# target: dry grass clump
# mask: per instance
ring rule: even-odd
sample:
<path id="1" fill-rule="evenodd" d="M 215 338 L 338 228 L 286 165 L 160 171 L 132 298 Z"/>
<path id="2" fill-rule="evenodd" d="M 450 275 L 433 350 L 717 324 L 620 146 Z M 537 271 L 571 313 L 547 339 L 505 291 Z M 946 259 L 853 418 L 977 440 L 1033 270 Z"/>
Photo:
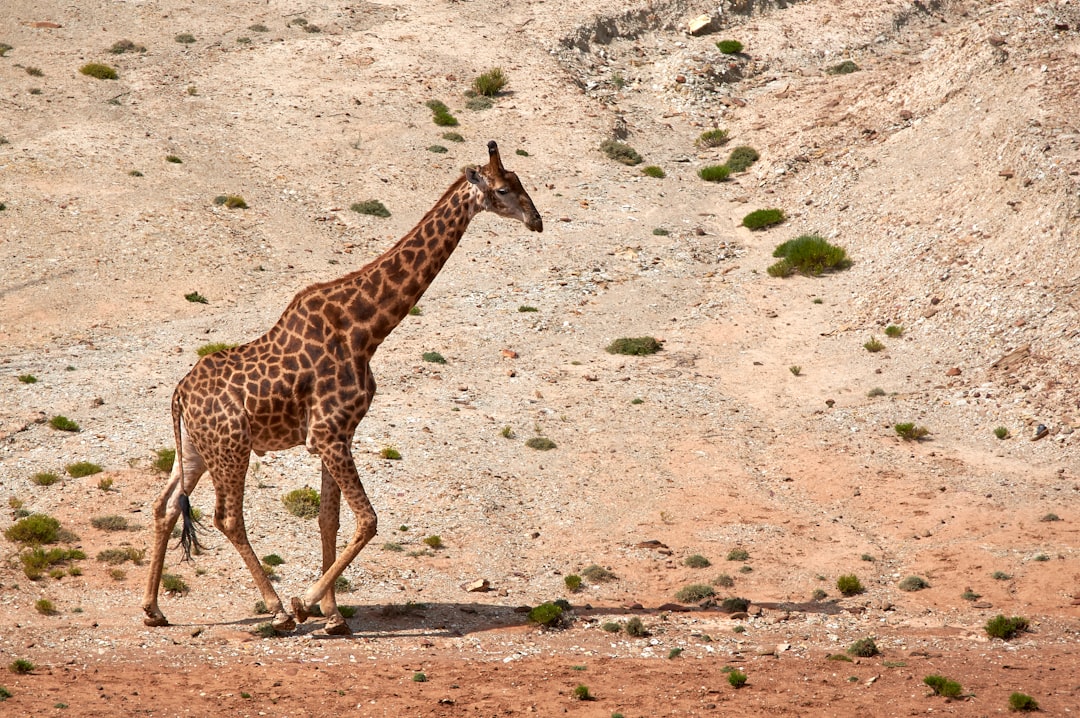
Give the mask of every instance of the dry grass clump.
<path id="1" fill-rule="evenodd" d="M 282 500 L 287 510 L 295 516 L 302 518 L 315 518 L 319 514 L 320 498 L 319 492 L 306 486 L 302 488 L 294 490 L 284 495 Z"/>

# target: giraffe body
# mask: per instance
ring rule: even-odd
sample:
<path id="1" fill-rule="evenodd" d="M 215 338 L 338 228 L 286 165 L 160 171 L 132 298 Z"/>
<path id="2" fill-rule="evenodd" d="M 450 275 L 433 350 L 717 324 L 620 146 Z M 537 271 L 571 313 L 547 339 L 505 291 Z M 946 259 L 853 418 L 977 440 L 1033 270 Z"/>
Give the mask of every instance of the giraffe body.
<path id="1" fill-rule="evenodd" d="M 488 165 L 467 168 L 419 223 L 387 252 L 363 268 L 333 281 L 313 285 L 298 293 L 269 332 L 244 345 L 207 355 L 179 382 L 171 402 L 177 455 L 169 482 L 154 505 L 155 538 L 143 606 L 147 626 L 169 625 L 158 605 L 158 592 L 169 536 L 201 476 L 209 470 L 215 491 L 214 525 L 232 542 L 248 567 L 278 630 L 292 630 L 318 604 L 327 620 L 328 633 L 350 633 L 337 607 L 332 585 L 376 533 L 377 518 L 358 475 L 350 449 L 354 432 L 369 408 L 377 386 L 368 363 L 377 348 L 406 315 L 441 270 L 475 215 L 484 210 L 521 221 L 532 231 L 542 231 L 542 219 L 515 174 L 503 169 L 496 144 L 490 141 Z M 243 513 L 243 494 L 250 454 L 288 449 L 302 444 L 321 458 L 321 500 L 318 520 L 322 547 L 322 576 L 286 611 L 247 539 Z M 335 553 L 342 494 L 357 518 L 356 530 L 340 556 Z"/>

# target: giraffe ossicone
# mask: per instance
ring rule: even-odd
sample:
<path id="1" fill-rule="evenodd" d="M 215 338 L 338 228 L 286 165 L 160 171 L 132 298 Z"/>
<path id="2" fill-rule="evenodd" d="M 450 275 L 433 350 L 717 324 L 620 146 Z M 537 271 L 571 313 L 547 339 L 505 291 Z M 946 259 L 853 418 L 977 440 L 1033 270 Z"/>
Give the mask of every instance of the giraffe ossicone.
<path id="1" fill-rule="evenodd" d="M 290 631 L 318 605 L 327 620 L 325 631 L 334 634 L 352 633 L 336 605 L 334 583 L 376 533 L 377 517 L 360 480 L 350 449 L 354 432 L 369 407 L 376 388 L 369 362 L 375 350 L 414 306 L 448 260 L 475 215 L 485 210 L 523 223 L 529 230 L 542 232 L 542 219 L 516 174 L 504 168 L 495 141 L 488 143 L 489 159 L 485 165 L 467 167 L 418 224 L 385 253 L 361 269 L 332 281 L 315 284 L 297 293 L 272 329 L 252 342 L 204 356 L 178 384 L 171 402 L 176 457 L 170 479 L 153 506 L 155 536 L 143 602 L 146 626 L 169 625 L 157 602 L 169 538 L 179 516 L 184 516 L 183 545 L 186 555 L 196 543 L 188 498 L 205 472 L 209 472 L 215 493 L 214 525 L 230 540 L 249 569 L 278 631 Z M 322 550 L 322 575 L 301 598 L 291 599 L 292 615 L 285 609 L 248 541 L 243 512 L 244 485 L 251 452 L 281 451 L 302 444 L 321 458 L 321 498 L 318 520 Z M 356 529 L 339 556 L 336 545 L 342 494 L 356 517 Z"/>

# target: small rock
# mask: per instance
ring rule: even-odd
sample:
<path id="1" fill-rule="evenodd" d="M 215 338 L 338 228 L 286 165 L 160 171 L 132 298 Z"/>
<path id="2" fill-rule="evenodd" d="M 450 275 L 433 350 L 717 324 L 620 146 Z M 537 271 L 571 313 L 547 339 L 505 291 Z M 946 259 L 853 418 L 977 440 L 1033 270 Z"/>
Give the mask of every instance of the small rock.
<path id="1" fill-rule="evenodd" d="M 668 547 L 660 541 L 656 540 L 648 540 L 640 542 L 636 545 L 637 548 L 650 549 L 667 549 Z"/>
<path id="2" fill-rule="evenodd" d="M 688 30 L 690 35 L 697 36 L 707 34 L 712 31 L 712 18 L 707 14 L 702 14 L 688 21 Z"/>
<path id="3" fill-rule="evenodd" d="M 729 619 L 738 621 L 745 620 L 750 616 L 747 612 L 735 612 L 727 615 Z"/>
<path id="4" fill-rule="evenodd" d="M 776 648 L 773 646 L 759 646 L 754 649 L 755 654 L 759 656 L 776 656 Z"/>
<path id="5" fill-rule="evenodd" d="M 490 582 L 486 579 L 479 579 L 465 585 L 465 590 L 468 592 L 486 592 L 491 590 Z"/>
<path id="6" fill-rule="evenodd" d="M 675 82 L 679 84 L 683 84 L 686 82 L 686 78 L 684 75 L 680 74 L 675 77 Z"/>
<path id="7" fill-rule="evenodd" d="M 952 367 L 945 372 L 946 376 L 958 376 L 962 373 L 960 367 Z"/>
<path id="8" fill-rule="evenodd" d="M 1002 169 L 998 174 L 1002 177 L 1007 179 L 1011 179 L 1015 176 L 1015 172 L 1011 169 Z"/>
<path id="9" fill-rule="evenodd" d="M 518 606 L 513 609 L 514 613 L 522 614 L 523 613 L 529 613 L 532 609 L 532 607 L 525 605 L 521 606 Z"/>
<path id="10" fill-rule="evenodd" d="M 509 349 L 503 349 L 501 353 L 503 357 L 513 359 L 519 356 L 517 352 L 513 350 Z"/>
<path id="11" fill-rule="evenodd" d="M 991 603 L 986 601 L 979 601 L 981 602 L 976 602 L 972 604 L 972 608 L 983 609 L 988 609 L 993 607 Z"/>

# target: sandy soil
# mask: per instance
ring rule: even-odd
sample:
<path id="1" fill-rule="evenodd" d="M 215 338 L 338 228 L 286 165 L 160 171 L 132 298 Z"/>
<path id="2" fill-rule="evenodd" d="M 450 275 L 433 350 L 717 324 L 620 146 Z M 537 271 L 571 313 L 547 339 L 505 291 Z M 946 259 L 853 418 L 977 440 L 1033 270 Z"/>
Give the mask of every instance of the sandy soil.
<path id="1" fill-rule="evenodd" d="M 31 673 L 0 672 L 11 715 L 614 715 L 986 715 L 1006 713 L 1011 692 L 1030 693 L 1049 716 L 1080 710 L 1080 544 L 1079 355 L 1080 343 L 1080 8 L 1073 2 L 758 2 L 617 4 L 566 0 L 357 3 L 12 2 L 0 14 L 0 171 L 0 489 L 5 530 L 25 511 L 49 513 L 78 536 L 79 570 L 28 580 L 15 542 L 0 545 L 0 657 L 33 662 Z M 168 397 L 206 342 L 243 342 L 266 331 L 298 289 L 363 266 L 410 228 L 494 138 L 546 220 L 543 235 L 490 215 L 478 217 L 444 271 L 372 362 L 380 390 L 353 448 L 381 522 L 378 536 L 347 572 L 354 637 L 327 638 L 314 618 L 289 636 L 257 637 L 254 584 L 226 539 L 209 528 L 208 551 L 189 564 L 171 551 L 166 567 L 190 587 L 162 598 L 170 628 L 144 628 L 140 606 L 145 566 L 96 561 L 103 549 L 150 545 L 149 508 L 165 479 L 152 465 L 157 449 L 172 445 Z M 296 450 L 268 454 L 253 465 L 246 500 L 249 534 L 258 555 L 280 555 L 277 589 L 298 596 L 319 574 L 317 526 L 287 513 L 280 496 L 319 479 L 317 459 Z M 777 243 L 812 232 L 848 249 L 852 268 L 818 278 L 768 276 Z M 696 173 L 745 143 L 762 159 L 727 183 L 707 184 Z M 475 75 L 499 65 L 511 80 L 490 109 L 470 110 L 465 93 Z M 597 148 L 614 134 L 667 173 L 658 180 L 610 160 Z M 557 598 L 573 604 L 569 627 L 545 631 L 527 623 L 524 608 Z M 675 598 L 690 583 L 752 601 L 746 615 Z M 604 352 L 613 338 L 649 335 L 665 343 L 657 355 L 630 358 Z M 1008 642 L 988 638 L 983 625 L 996 614 L 1027 617 L 1031 629 Z M 786 223 L 757 233 L 739 226 L 749 210 L 782 207 Z M 424 102 L 447 103 L 465 142 L 444 140 Z M 563 579 L 596 563 L 617 577 L 570 593 Z M 936 673 L 962 683 L 962 700 L 933 696 L 921 679 Z M 827 658 L 870 636 L 882 655 L 846 662 Z M 702 149 L 694 140 L 713 126 L 730 130 L 728 146 Z M 77 72 L 88 61 L 112 64 L 119 79 L 98 81 Z M 927 440 L 906 443 L 892 429 L 900 421 L 928 427 Z M 73 479 L 64 468 L 78 460 L 101 464 L 103 473 Z M 380 199 L 391 217 L 357 215 L 350 204 Z M 844 598 L 835 582 L 856 573 L 866 592 Z M 131 530 L 101 531 L 91 519 L 123 515 Z M 692 37 L 687 21 L 712 11 L 712 29 Z M 208 511 L 213 487 L 205 478 L 192 502 Z M 230 211 L 214 198 L 242 194 L 250 208 Z M 77 434 L 49 428 L 56 414 L 78 422 Z M 113 55 L 107 48 L 126 38 L 146 50 Z M 723 56 L 714 43 L 733 37 L 744 53 Z M 523 444 L 540 434 L 558 446 L 544 453 Z M 627 636 L 624 623 L 637 616 L 649 635 Z M 914 593 L 898 588 L 912 574 L 930 585 Z M 860 69 L 844 76 L 826 72 L 845 59 Z M 729 669 L 746 672 L 746 687 L 729 686 Z M 49 487 L 30 480 L 39 471 L 62 477 Z M 434 534 L 446 547 L 427 551 L 421 539 Z M 445 366 L 422 361 L 425 351 L 440 351 Z M 687 567 L 694 553 L 712 565 Z"/>

